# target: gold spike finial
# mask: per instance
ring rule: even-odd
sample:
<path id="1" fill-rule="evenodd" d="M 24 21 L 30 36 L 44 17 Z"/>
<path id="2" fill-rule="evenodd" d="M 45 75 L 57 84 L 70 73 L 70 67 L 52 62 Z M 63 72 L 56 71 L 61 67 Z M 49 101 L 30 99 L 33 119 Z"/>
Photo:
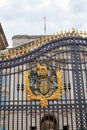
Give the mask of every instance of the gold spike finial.
<path id="1" fill-rule="evenodd" d="M 64 37 L 66 37 L 66 31 L 64 31 Z"/>
<path id="2" fill-rule="evenodd" d="M 70 30 L 67 32 L 67 36 L 70 36 L 71 35 Z"/>
<path id="3" fill-rule="evenodd" d="M 87 37 L 87 34 L 85 30 L 84 33 L 84 37 Z"/>
<path id="4" fill-rule="evenodd" d="M 61 37 L 63 37 L 63 31 L 61 29 L 60 35 L 61 33 Z"/>
<path id="5" fill-rule="evenodd" d="M 75 33 L 75 28 L 72 28 L 72 33 Z"/>
<path id="6" fill-rule="evenodd" d="M 43 44 L 45 40 L 43 36 L 41 40 L 42 44 Z"/>
<path id="7" fill-rule="evenodd" d="M 57 38 L 59 38 L 59 33 L 57 31 Z"/>
<path id="8" fill-rule="evenodd" d="M 55 40 L 57 38 L 57 34 L 55 33 L 53 35 Z"/>
<path id="9" fill-rule="evenodd" d="M 80 31 L 80 35 L 81 37 L 83 33 L 81 32 L 83 31 Z"/>

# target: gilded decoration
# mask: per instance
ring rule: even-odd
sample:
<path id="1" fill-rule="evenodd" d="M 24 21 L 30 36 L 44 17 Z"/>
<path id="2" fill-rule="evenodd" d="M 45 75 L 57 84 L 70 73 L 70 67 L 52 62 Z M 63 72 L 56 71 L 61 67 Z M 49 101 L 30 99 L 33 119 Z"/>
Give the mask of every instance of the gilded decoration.
<path id="1" fill-rule="evenodd" d="M 45 64 L 42 65 L 38 64 L 37 67 L 34 68 L 30 71 L 26 71 L 25 74 L 25 90 L 27 97 L 28 100 L 38 100 L 40 101 L 40 105 L 43 107 L 47 107 L 48 103 L 48 100 L 57 100 L 61 99 L 62 95 L 62 92 L 61 94 L 63 87 L 62 74 L 62 70 L 55 70 L 47 68 L 47 65 Z"/>
<path id="2" fill-rule="evenodd" d="M 39 47 L 44 44 L 46 44 L 51 41 L 59 38 L 70 37 L 80 37 L 87 38 L 87 33 L 85 30 L 84 32 L 76 30 L 75 28 L 72 28 L 72 30 L 66 31 L 62 32 L 64 31 L 60 31 L 58 34 L 58 32 L 51 35 L 49 35 L 45 36 L 40 39 L 38 39 L 34 41 L 33 41 L 30 43 L 23 46 L 20 46 L 20 47 L 16 49 L 16 48 L 11 49 L 7 52 L 5 53 L 4 57 L 7 59 L 13 57 L 11 58 L 16 57 L 18 57 L 16 56 L 22 55 L 29 52 L 30 51 L 31 51 Z"/>

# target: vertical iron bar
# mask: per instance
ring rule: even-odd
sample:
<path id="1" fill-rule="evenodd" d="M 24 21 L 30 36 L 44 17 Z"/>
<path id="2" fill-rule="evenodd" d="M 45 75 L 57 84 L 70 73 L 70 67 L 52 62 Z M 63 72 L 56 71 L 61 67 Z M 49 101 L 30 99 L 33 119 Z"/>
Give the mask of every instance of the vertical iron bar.
<path id="1" fill-rule="evenodd" d="M 19 76 L 20 72 L 19 71 L 19 65 L 18 67 L 18 71 L 17 76 L 18 80 L 17 87 L 17 130 L 19 130 L 19 94 L 20 86 L 19 79 L 20 81 Z"/>
<path id="2" fill-rule="evenodd" d="M 13 108 L 12 113 L 12 130 L 14 130 L 14 113 L 15 101 L 15 66 L 13 69 L 13 87 L 12 85 L 13 89 L 13 107 L 12 110 Z"/>
<path id="3" fill-rule="evenodd" d="M 84 105 L 85 106 L 85 111 L 86 111 L 86 128 L 87 128 L 87 105 L 86 106 L 87 102 L 86 102 L 86 93 L 87 93 L 86 91 L 87 91 L 87 61 L 86 61 L 86 57 L 87 57 L 87 51 L 86 51 L 87 50 L 87 46 L 84 46 L 82 47 L 83 50 L 82 50 L 82 57 L 83 57 L 83 61 L 85 62 L 82 65 L 85 66 L 83 67 L 84 70 L 83 70 L 83 72 L 85 76 L 84 76 L 86 81 L 85 81 L 85 86 L 84 86 L 85 88 L 84 89 L 85 89 L 85 104 Z M 84 50 L 84 51 L 83 51 Z"/>
<path id="4" fill-rule="evenodd" d="M 33 101 L 35 102 L 34 106 L 34 110 L 35 114 L 34 112 L 35 116 L 35 128 L 37 128 L 37 124 L 36 119 L 37 121 L 36 117 L 37 119 L 37 109 L 36 111 L 37 107 L 37 101 Z"/>
<path id="5" fill-rule="evenodd" d="M 27 92 L 26 94 L 26 115 L 25 113 L 26 117 L 26 130 L 28 130 L 28 117 L 27 119 L 28 115 L 28 107 L 27 96 Z"/>
<path id="6" fill-rule="evenodd" d="M 74 119 L 73 121 L 73 115 L 72 117 L 73 113 L 72 110 L 75 110 L 73 109 L 72 108 L 72 104 L 71 99 L 72 101 L 71 96 L 71 86 L 68 86 L 69 92 L 70 103 L 70 107 L 71 117 L 71 124 L 72 130 L 73 130 L 73 123 Z"/>
<path id="7" fill-rule="evenodd" d="M 65 92 L 64 90 L 65 94 L 64 93 L 65 97 L 65 102 L 66 108 L 65 106 L 66 112 L 67 124 L 67 128 L 68 126 L 68 105 L 69 105 L 67 100 L 68 100 L 67 96 L 68 97 L 67 93 L 68 95 L 67 90 L 67 83 L 68 79 L 65 79 L 65 77 L 69 76 L 67 74 L 66 76 L 66 71 L 64 70 L 64 79 L 65 87 L 64 88 Z M 66 54 L 65 52 L 66 55 L 64 58 L 64 54 L 63 52 L 63 59 L 65 59 L 67 61 L 68 61 L 67 57 L 67 45 L 66 47 Z M 69 64 L 66 64 L 66 69 L 68 65 Z M 66 59 L 65 58 L 66 57 Z"/>
<path id="8" fill-rule="evenodd" d="M 7 89 L 7 84 L 6 86 L 7 80 L 6 82 L 7 74 L 7 67 L 6 70 L 3 71 L 5 71 L 4 76 L 5 76 L 4 79 L 5 80 L 4 89 L 5 94 L 4 95 L 4 110 L 3 123 L 3 128 L 7 127 L 5 126 L 6 124 L 6 111 L 7 101 L 6 97 L 8 96 L 6 95 Z"/>
<path id="9" fill-rule="evenodd" d="M 40 130 L 41 130 L 42 123 L 42 119 L 41 115 L 42 117 L 41 105 L 39 105 L 39 112 L 40 120 L 39 124 L 40 126 Z"/>
<path id="10" fill-rule="evenodd" d="M 9 74 L 9 87 L 8 85 L 9 89 L 8 88 L 9 95 L 8 108 L 9 108 L 8 113 L 8 130 L 10 130 L 10 124 L 9 126 L 10 118 L 10 114 L 11 114 L 10 110 L 11 98 L 11 69 L 10 67 Z"/>
<path id="11" fill-rule="evenodd" d="M 68 53 L 69 55 L 68 51 L 68 47 L 67 49 L 68 45 L 66 48 L 67 58 L 67 67 L 68 71 L 67 69 L 68 73 L 68 84 L 67 88 L 68 86 L 69 95 L 69 99 L 70 107 L 70 111 L 71 123 L 71 129 L 73 130 L 73 122 L 72 109 L 72 104 L 71 99 L 72 101 L 71 96 L 71 90 L 70 81 L 69 70 L 69 66 L 68 62 L 69 58 Z M 69 49 L 70 49 L 70 48 L 69 47 Z"/>
<path id="12" fill-rule="evenodd" d="M 57 99 L 57 130 L 61 129 L 60 128 L 59 125 L 60 127 L 59 122 L 59 104 L 58 103 L 59 101 Z"/>
<path id="13" fill-rule="evenodd" d="M 53 120 L 53 129 L 55 129 L 55 125 L 54 124 L 55 124 L 54 119 L 55 115 L 54 114 L 54 108 L 55 110 L 54 106 L 54 102 L 55 100 L 52 101 L 53 109 L 53 116 L 52 114 L 53 118 L 52 122 Z"/>
<path id="14" fill-rule="evenodd" d="M 62 105 L 61 109 L 62 115 L 61 113 L 62 119 L 62 128 L 63 130 L 64 122 L 64 109 L 65 109 L 63 104 L 63 100 L 64 100 L 62 97 L 63 92 L 61 92 L 61 105 Z M 62 54 L 62 60 L 64 60 L 64 56 L 63 53 L 61 53 L 63 54 L 59 53 L 61 54 L 60 56 L 60 60 L 61 60 L 61 56 Z M 62 48 L 62 52 L 63 52 L 63 46 L 62 46 L 61 50 Z M 63 74 L 65 73 L 65 70 L 63 70 Z M 63 77 L 64 76 L 66 75 L 63 75 Z M 64 78 L 65 78 L 66 77 L 64 77 Z"/>
<path id="15" fill-rule="evenodd" d="M 23 101 L 23 95 L 24 85 L 23 81 L 24 77 L 23 72 L 23 64 L 22 67 L 22 78 L 21 91 L 22 94 L 21 97 L 22 95 L 21 100 L 21 110 L 22 108 L 21 115 L 21 130 L 23 130 L 23 103 L 24 99 Z"/>
<path id="16" fill-rule="evenodd" d="M 32 101 L 30 101 L 30 130 L 32 130 Z"/>
<path id="17" fill-rule="evenodd" d="M 25 113 L 26 119 L 26 130 L 28 130 L 28 117 L 27 119 L 28 115 L 28 105 L 27 96 L 27 92 L 26 94 L 26 115 Z M 26 64 L 26 70 L 27 68 L 27 62 Z M 26 71 L 25 70 L 25 72 L 26 72 Z"/>
<path id="18" fill-rule="evenodd" d="M 1 112 L 2 108 L 2 84 L 3 72 L 3 68 L 2 70 L 3 64 L 3 59 L 0 59 L 0 125 L 1 123 L 2 119 L 1 121 L 2 115 L 2 110 Z"/>
<path id="19" fill-rule="evenodd" d="M 53 104 L 49 103 L 53 101 L 48 101 L 48 122 L 49 122 L 48 126 L 50 130 L 50 109 L 52 108 L 49 106 Z"/>

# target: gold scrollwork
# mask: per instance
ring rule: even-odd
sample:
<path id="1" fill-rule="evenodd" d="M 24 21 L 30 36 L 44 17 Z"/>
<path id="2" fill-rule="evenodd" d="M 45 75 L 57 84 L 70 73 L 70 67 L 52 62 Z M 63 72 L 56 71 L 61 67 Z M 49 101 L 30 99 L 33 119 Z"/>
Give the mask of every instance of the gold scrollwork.
<path id="1" fill-rule="evenodd" d="M 45 95 L 40 94 L 36 96 L 32 91 L 30 87 L 30 71 L 26 71 L 25 74 L 25 90 L 27 97 L 28 100 L 39 100 L 40 101 L 40 105 L 43 107 L 47 107 L 48 103 L 48 100 L 57 100 L 61 99 L 62 95 L 63 84 L 62 77 L 62 70 L 57 70 L 56 73 L 57 80 L 58 84 L 58 86 L 55 92 L 49 97 L 43 96 Z"/>

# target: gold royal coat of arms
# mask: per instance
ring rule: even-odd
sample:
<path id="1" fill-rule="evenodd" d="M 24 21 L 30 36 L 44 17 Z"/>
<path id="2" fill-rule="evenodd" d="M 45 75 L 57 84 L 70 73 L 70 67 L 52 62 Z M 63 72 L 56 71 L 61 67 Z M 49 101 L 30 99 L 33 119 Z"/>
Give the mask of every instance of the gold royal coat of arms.
<path id="1" fill-rule="evenodd" d="M 48 100 L 57 100 L 61 99 L 62 93 L 61 94 L 63 87 L 62 74 L 62 70 L 60 69 L 61 70 L 48 69 L 47 65 L 45 64 L 40 65 L 39 62 L 36 67 L 35 67 L 30 71 L 26 71 L 25 74 L 25 90 L 27 97 L 27 99 L 32 100 L 39 100 L 42 107 L 46 107 L 48 104 Z"/>

